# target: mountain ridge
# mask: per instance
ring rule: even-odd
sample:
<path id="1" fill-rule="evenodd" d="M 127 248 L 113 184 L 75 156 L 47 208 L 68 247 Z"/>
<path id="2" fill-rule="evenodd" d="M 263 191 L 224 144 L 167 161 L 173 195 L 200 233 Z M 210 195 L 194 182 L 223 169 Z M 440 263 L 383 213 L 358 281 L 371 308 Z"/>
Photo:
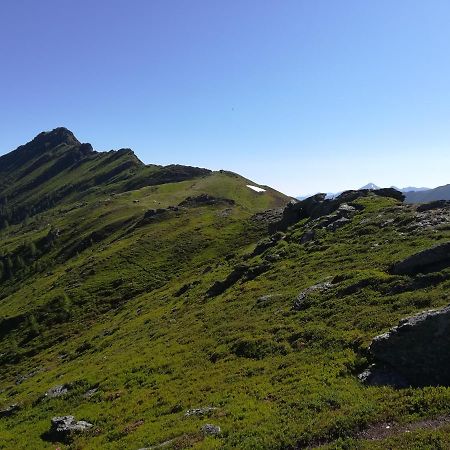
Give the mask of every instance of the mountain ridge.
<path id="1" fill-rule="evenodd" d="M 0 226 L 4 223 L 18 223 L 26 217 L 46 210 L 50 205 L 54 206 L 66 200 L 78 201 L 99 191 L 113 193 L 118 193 L 150 186 L 183 181 L 213 174 L 212 170 L 201 168 L 174 164 L 162 166 L 152 164 L 146 165 L 139 159 L 131 149 L 122 149 L 105 152 L 96 152 L 89 143 L 80 143 L 70 130 L 60 127 L 48 132 L 42 132 L 30 141 L 0 158 L 0 203 L 3 207 L 0 213 Z M 286 197 L 272 189 L 273 195 L 278 195 L 280 199 Z"/>
<path id="2" fill-rule="evenodd" d="M 437 386 L 428 376 L 423 383 L 397 389 L 386 373 L 383 356 L 397 366 L 388 341 L 381 354 L 371 354 L 371 344 L 380 336 L 393 335 L 400 320 L 431 309 L 446 311 L 450 278 L 449 239 L 450 204 L 446 202 L 418 206 L 402 203 L 403 194 L 392 189 L 348 191 L 331 200 L 320 194 L 299 202 L 229 171 L 208 172 L 181 180 L 177 170 L 152 167 L 137 174 L 120 168 L 132 159 L 128 150 L 84 157 L 34 184 L 34 180 L 54 166 L 71 146 L 49 147 L 46 161 L 37 162 L 42 154 L 12 173 L 13 182 L 2 190 L 10 195 L 0 210 L 9 214 L 26 205 L 36 208 L 29 215 L 0 228 L 0 445 L 7 449 L 46 449 L 50 447 L 111 450 L 159 447 L 246 449 L 331 448 L 368 448 L 374 444 L 367 436 L 391 423 L 394 431 L 449 415 L 449 386 Z M 450 445 L 448 430 L 437 424 L 432 431 L 416 427 L 414 433 L 378 436 L 377 448 L 424 448 L 437 441 L 443 449 Z M 79 181 L 93 181 L 51 201 L 54 193 Z M 419 338 L 409 354 L 426 362 Z M 126 189 L 130 180 L 144 187 Z M 432 341 L 435 356 L 441 341 Z M 438 358 L 433 365 L 434 374 L 440 370 Z M 49 201 L 38 211 L 35 202 Z M 249 185 L 266 189 L 256 193 Z M 409 375 L 398 363 L 400 374 Z"/>

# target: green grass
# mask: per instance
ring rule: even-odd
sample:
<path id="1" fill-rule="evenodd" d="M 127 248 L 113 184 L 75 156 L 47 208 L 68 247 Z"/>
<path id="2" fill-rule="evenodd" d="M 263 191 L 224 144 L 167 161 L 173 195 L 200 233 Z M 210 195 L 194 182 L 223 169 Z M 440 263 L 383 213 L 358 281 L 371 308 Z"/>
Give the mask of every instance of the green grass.
<path id="1" fill-rule="evenodd" d="M 392 294 L 392 287 L 407 283 L 408 278 L 389 275 L 386 271 L 393 262 L 450 237 L 448 229 L 401 234 L 401 220 L 413 215 L 409 207 L 399 208 L 395 200 L 373 196 L 358 201 L 365 207 L 348 225 L 334 232 L 321 230 L 315 243 L 299 244 L 306 224 L 300 223 L 289 229 L 285 238 L 259 256 L 250 256 L 257 242 L 267 236 L 266 225 L 250 219 L 255 212 L 282 205 L 282 198 L 272 190 L 259 195 L 247 188 L 248 180 L 225 173 L 214 173 L 210 176 L 109 195 L 90 194 L 82 201 L 68 201 L 1 232 L 2 252 L 14 253 L 24 241 L 39 241 L 52 227 L 61 230 L 52 247 L 39 255 L 40 270 L 19 273 L 15 279 L 0 284 L 0 317 L 35 316 L 40 334 L 30 337 L 32 325 L 28 318 L 2 335 L 0 377 L 0 406 L 20 402 L 22 410 L 10 418 L 0 418 L 0 449 L 46 449 L 55 447 L 41 439 L 53 416 L 67 414 L 94 423 L 94 432 L 76 438 L 69 448 L 136 449 L 179 437 L 178 447 L 259 449 L 292 448 L 328 442 L 329 448 L 410 448 L 441 448 L 449 446 L 448 432 L 421 430 L 380 443 L 361 442 L 356 439 L 357 432 L 369 424 L 387 420 L 404 422 L 450 413 L 450 390 L 443 387 L 397 390 L 387 387 L 363 387 L 355 376 L 366 367 L 367 346 L 372 337 L 390 328 L 402 317 L 421 310 L 449 304 L 449 281 L 444 281 L 424 289 Z M 151 223 L 136 226 L 147 209 L 174 206 L 187 197 L 202 193 L 234 199 L 237 205 L 189 208 L 173 212 Z M 211 298 L 205 294 L 214 282 L 225 279 L 237 264 L 245 263 L 251 268 L 269 260 L 271 269 L 251 280 L 241 279 L 222 294 Z M 292 303 L 301 290 L 327 279 L 339 280 L 329 290 L 311 294 L 306 310 L 292 311 Z M 42 399 L 48 389 L 64 382 L 73 386 L 66 398 Z M 186 409 L 205 406 L 218 407 L 211 417 L 184 417 Z M 221 436 L 204 438 L 199 429 L 205 423 L 221 425 Z M 94 386 L 98 391 L 88 399 L 82 395 Z M 382 227 L 388 218 L 397 218 L 397 223 Z M 18 376 L 35 373 L 17 385 Z M 181 287 L 190 284 L 182 295 Z"/>

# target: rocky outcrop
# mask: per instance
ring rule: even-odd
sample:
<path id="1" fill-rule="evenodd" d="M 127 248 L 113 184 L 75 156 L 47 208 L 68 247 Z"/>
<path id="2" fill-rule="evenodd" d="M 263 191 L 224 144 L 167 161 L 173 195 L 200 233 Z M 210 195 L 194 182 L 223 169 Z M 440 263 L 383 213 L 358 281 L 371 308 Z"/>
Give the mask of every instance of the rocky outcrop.
<path id="1" fill-rule="evenodd" d="M 94 426 L 90 423 L 85 421 L 77 421 L 73 416 L 69 415 L 67 416 L 63 416 L 53 417 L 51 420 L 51 426 L 49 431 L 42 436 L 46 440 L 54 442 L 62 442 L 67 443 L 71 441 L 74 435 L 87 432 Z"/>
<path id="2" fill-rule="evenodd" d="M 341 205 L 350 203 L 360 198 L 366 197 L 370 195 L 375 195 L 393 198 L 399 201 L 404 201 L 404 195 L 400 192 L 392 188 L 372 190 L 368 189 L 350 191 L 346 191 L 333 199 L 326 199 L 326 194 L 322 193 L 313 196 L 298 202 L 292 201 L 285 207 L 281 220 L 269 226 L 269 231 L 274 232 L 279 230 L 284 231 L 290 226 L 304 219 L 308 219 L 313 220 L 323 216 L 327 216 L 333 213 L 339 209 Z M 354 209 L 359 205 L 349 205 Z"/>
<path id="3" fill-rule="evenodd" d="M 360 379 L 369 384 L 389 384 L 398 387 L 410 386 L 421 387 L 430 385 L 435 386 L 439 385 L 450 386 L 450 354 L 448 350 L 450 346 L 450 306 L 439 310 L 426 311 L 401 321 L 398 325 L 386 333 L 374 338 L 369 349 L 375 364 L 360 375 Z"/>
<path id="4" fill-rule="evenodd" d="M 224 205 L 231 206 L 235 205 L 235 201 L 231 199 L 223 198 L 219 197 L 215 197 L 208 194 L 201 194 L 197 196 L 189 196 L 178 205 L 184 207 L 208 206 L 213 205 Z"/>
<path id="5" fill-rule="evenodd" d="M 225 280 L 216 281 L 207 292 L 207 296 L 211 297 L 222 294 L 224 292 L 229 288 L 240 280 L 249 281 L 255 278 L 259 275 L 271 269 L 271 264 L 267 262 L 264 262 L 259 264 L 250 266 L 246 264 L 240 264 L 235 267 Z"/>
<path id="6" fill-rule="evenodd" d="M 281 240 L 285 238 L 285 237 L 284 233 L 278 232 L 258 242 L 255 248 L 251 254 L 248 256 L 253 257 L 259 255 L 263 253 L 270 248 L 274 246 Z"/>
<path id="7" fill-rule="evenodd" d="M 446 242 L 448 243 L 440 244 L 415 254 L 403 260 L 396 263 L 391 267 L 390 272 L 396 275 L 414 275 L 420 273 L 436 272 L 450 266 L 450 242 Z"/>

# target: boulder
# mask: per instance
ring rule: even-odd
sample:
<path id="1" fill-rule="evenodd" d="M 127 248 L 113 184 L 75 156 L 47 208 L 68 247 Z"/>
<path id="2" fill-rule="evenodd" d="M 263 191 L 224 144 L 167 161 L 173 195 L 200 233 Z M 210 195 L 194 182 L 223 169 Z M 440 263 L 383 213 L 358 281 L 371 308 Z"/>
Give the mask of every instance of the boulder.
<path id="1" fill-rule="evenodd" d="M 369 349 L 376 366 L 370 369 L 371 376 L 360 376 L 370 384 L 400 384 L 420 387 L 432 385 L 450 386 L 450 320 L 450 305 L 442 309 L 426 311 L 403 320 L 388 332 L 374 338 Z M 389 372 L 390 375 L 380 382 L 380 372 Z M 389 381 L 394 375 L 397 382 Z"/>
<path id="2" fill-rule="evenodd" d="M 444 268 L 450 266 L 450 242 L 446 242 L 448 243 L 440 244 L 415 254 L 403 260 L 396 263 L 391 267 L 390 272 L 395 275 L 414 275 L 420 273 L 438 272 Z"/>
<path id="3" fill-rule="evenodd" d="M 51 441 L 66 442 L 66 443 L 71 441 L 74 435 L 86 432 L 90 430 L 94 426 L 90 423 L 85 421 L 77 421 L 73 416 L 69 415 L 67 416 L 63 416 L 53 417 L 51 420 L 51 426 L 49 431 L 43 436 L 45 440 Z"/>

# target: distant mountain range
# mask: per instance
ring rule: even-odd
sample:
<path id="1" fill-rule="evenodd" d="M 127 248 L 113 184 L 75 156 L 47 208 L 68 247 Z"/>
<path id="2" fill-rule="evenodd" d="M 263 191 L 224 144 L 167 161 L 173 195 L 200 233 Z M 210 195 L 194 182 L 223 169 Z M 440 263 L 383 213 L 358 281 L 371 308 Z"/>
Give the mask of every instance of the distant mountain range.
<path id="1" fill-rule="evenodd" d="M 450 200 L 450 184 L 445 185 L 437 187 L 433 189 L 424 190 L 420 191 L 410 191 L 405 193 L 406 197 L 405 202 L 408 203 L 425 203 L 438 200 Z"/>

